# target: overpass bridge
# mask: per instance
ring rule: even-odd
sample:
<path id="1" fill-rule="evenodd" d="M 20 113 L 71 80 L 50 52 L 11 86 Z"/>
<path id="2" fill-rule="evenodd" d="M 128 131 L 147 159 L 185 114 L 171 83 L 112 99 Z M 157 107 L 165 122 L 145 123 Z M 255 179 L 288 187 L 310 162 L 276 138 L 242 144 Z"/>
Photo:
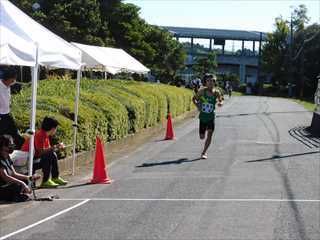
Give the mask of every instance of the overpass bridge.
<path id="1" fill-rule="evenodd" d="M 260 71 L 260 66 L 261 46 L 267 39 L 267 33 L 254 31 L 234 30 L 218 29 L 196 28 L 183 27 L 163 26 L 159 27 L 168 31 L 178 40 L 184 38 L 190 39 L 190 46 L 186 65 L 191 66 L 195 63 L 194 57 L 204 55 L 207 53 L 196 53 L 195 48 L 194 39 L 207 39 L 209 42 L 209 47 L 206 52 L 214 50 L 217 52 L 218 73 L 227 73 L 234 72 L 235 68 L 240 78 L 240 82 L 245 83 L 250 77 L 250 81 L 254 82 L 259 79 Z M 234 52 L 225 50 L 226 41 L 238 41 L 242 42 L 240 51 Z M 248 49 L 244 44 L 250 42 L 252 46 Z M 218 52 L 215 48 L 215 46 L 220 46 Z"/>

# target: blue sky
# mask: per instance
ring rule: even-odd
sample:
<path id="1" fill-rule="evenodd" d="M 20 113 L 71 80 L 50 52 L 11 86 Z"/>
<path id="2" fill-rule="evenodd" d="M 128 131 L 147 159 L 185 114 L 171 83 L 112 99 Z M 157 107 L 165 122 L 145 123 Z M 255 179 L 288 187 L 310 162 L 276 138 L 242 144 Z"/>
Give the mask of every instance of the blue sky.
<path id="1" fill-rule="evenodd" d="M 271 0 L 267 1 L 255 0 L 248 1 L 234 0 L 148 0 L 125 0 L 126 3 L 133 3 L 141 8 L 140 15 L 144 19 L 151 24 L 173 26 L 198 27 L 207 28 L 229 29 L 240 30 L 252 30 L 268 32 L 273 30 L 274 19 L 281 14 L 284 18 L 289 19 L 291 10 L 290 6 L 297 6 L 304 3 L 308 9 L 308 15 L 311 19 L 310 23 L 320 22 L 320 0 L 291 1 L 283 0 Z"/>

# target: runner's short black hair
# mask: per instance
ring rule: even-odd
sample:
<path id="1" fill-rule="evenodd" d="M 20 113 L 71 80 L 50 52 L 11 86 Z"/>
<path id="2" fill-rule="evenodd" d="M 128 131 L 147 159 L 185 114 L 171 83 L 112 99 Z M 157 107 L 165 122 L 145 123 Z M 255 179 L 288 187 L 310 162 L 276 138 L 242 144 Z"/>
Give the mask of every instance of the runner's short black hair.
<path id="1" fill-rule="evenodd" d="M 217 79 L 215 74 L 212 74 L 208 73 L 204 75 L 203 81 L 204 85 L 208 79 L 211 78 L 215 81 L 213 82 L 216 83 L 216 79 Z"/>
<path id="2" fill-rule="evenodd" d="M 59 123 L 55 118 L 49 117 L 45 117 L 42 122 L 41 129 L 45 131 L 49 131 L 54 128 L 56 128 L 59 124 Z"/>

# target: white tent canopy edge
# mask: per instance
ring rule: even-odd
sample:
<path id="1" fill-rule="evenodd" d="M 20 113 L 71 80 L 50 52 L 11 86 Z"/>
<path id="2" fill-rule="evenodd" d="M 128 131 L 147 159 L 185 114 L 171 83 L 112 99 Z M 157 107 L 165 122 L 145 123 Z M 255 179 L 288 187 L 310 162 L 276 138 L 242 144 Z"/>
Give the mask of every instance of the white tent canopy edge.
<path id="1" fill-rule="evenodd" d="M 76 48 L 66 41 L 51 32 L 28 16 L 9 1 L 7 0 L 0 0 L 0 31 L 7 33 L 4 38 L 0 38 L 0 48 L 4 49 L 4 53 L 8 55 L 5 57 L 0 57 L 2 64 L 10 65 L 31 66 L 32 68 L 32 95 L 30 123 L 30 131 L 32 134 L 30 138 L 29 159 L 29 175 L 32 175 L 33 169 L 34 141 L 36 111 L 36 102 L 38 75 L 39 65 L 47 67 L 78 70 L 77 79 L 77 85 L 80 84 L 81 58 L 81 51 Z M 74 123 L 74 137 L 73 156 L 75 159 L 75 148 L 77 128 L 77 119 L 75 116 Z M 78 99 L 76 99 L 75 108 L 75 112 L 77 112 L 77 103 Z M 77 92 L 75 96 L 79 96 Z"/>
<path id="2" fill-rule="evenodd" d="M 150 70 L 133 57 L 121 49 L 107 47 L 103 47 L 88 45 L 73 42 L 71 43 L 82 51 L 82 61 L 84 64 L 84 69 L 89 69 L 99 71 L 106 71 L 112 74 L 115 74 L 123 71 L 127 72 L 131 72 L 141 74 L 145 74 L 150 71 Z"/>

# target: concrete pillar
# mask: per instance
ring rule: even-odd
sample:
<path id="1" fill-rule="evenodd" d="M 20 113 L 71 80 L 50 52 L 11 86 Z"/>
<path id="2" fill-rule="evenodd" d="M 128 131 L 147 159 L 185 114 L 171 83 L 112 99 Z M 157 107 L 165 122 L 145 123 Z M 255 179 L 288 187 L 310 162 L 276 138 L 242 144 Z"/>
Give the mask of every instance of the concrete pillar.
<path id="1" fill-rule="evenodd" d="M 240 64 L 239 68 L 240 82 L 241 83 L 246 83 L 246 78 L 245 80 L 246 72 L 246 65 L 244 64 Z"/>
<path id="2" fill-rule="evenodd" d="M 195 39 L 191 38 L 191 54 L 193 57 L 193 52 L 194 40 Z"/>
<path id="3" fill-rule="evenodd" d="M 242 48 L 241 55 L 244 55 L 244 40 L 242 40 Z"/>
<path id="4" fill-rule="evenodd" d="M 255 56 L 256 55 L 255 52 L 255 41 L 253 41 L 253 55 Z"/>
<path id="5" fill-rule="evenodd" d="M 259 44 L 258 57 L 258 61 L 257 76 L 257 80 L 259 87 L 259 95 L 262 95 L 263 93 L 263 82 L 260 77 L 261 65 L 261 59 L 262 43 L 262 32 L 260 32 Z"/>

